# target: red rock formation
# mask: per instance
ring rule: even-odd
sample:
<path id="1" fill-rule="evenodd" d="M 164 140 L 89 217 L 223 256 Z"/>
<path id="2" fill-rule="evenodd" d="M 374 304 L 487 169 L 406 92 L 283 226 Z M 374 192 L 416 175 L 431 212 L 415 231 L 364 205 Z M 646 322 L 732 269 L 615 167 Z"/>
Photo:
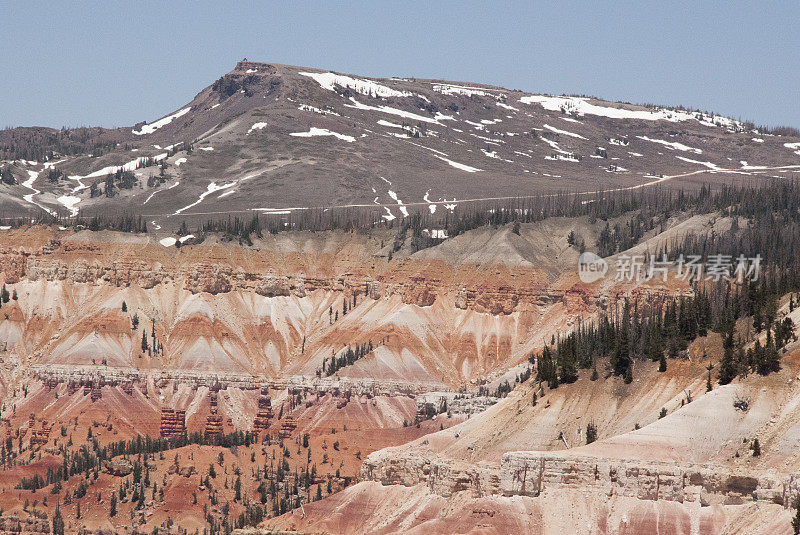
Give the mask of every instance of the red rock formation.
<path id="1" fill-rule="evenodd" d="M 91 386 L 91 402 L 95 402 L 102 398 L 101 385 L 99 381 L 94 381 Z"/>
<path id="2" fill-rule="evenodd" d="M 165 408 L 161 408 L 161 417 L 160 436 L 164 438 L 169 438 L 183 434 L 186 432 L 185 416 L 185 410 Z"/>
<path id="3" fill-rule="evenodd" d="M 432 306 L 436 299 L 435 284 L 439 281 L 427 281 L 422 277 L 412 277 L 411 283 L 411 287 L 406 290 L 403 294 L 403 302 L 407 304 L 414 304 L 421 307 Z"/>
<path id="4" fill-rule="evenodd" d="M 206 424 L 204 432 L 206 438 L 212 438 L 224 434 L 222 416 L 218 414 L 218 394 L 217 390 L 212 389 L 209 394 L 210 413 L 206 420 Z"/>
<path id="5" fill-rule="evenodd" d="M 279 435 L 282 438 L 290 438 L 298 426 L 295 420 L 291 415 L 287 415 L 283 420 L 281 424 Z"/>
<path id="6" fill-rule="evenodd" d="M 269 396 L 269 389 L 265 387 L 261 389 L 261 394 L 258 400 L 258 410 L 253 424 L 254 430 L 258 432 L 265 431 L 269 428 L 274 415 L 272 410 L 270 397 Z"/>

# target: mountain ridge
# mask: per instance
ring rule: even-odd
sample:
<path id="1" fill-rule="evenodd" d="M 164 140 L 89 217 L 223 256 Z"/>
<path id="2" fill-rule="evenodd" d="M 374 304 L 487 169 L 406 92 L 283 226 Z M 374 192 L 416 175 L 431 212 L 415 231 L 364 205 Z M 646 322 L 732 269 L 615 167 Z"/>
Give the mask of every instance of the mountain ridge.
<path id="1" fill-rule="evenodd" d="M 377 222 L 407 217 L 409 211 L 455 210 L 460 201 L 650 186 L 669 181 L 681 188 L 694 188 L 703 183 L 728 183 L 798 176 L 800 137 L 769 135 L 735 120 L 703 112 L 609 102 L 588 97 L 537 95 L 485 84 L 409 78 L 370 78 L 283 64 L 242 61 L 175 111 L 152 121 L 114 129 L 93 128 L 57 131 L 33 127 L 0 131 L 0 164 L 7 179 L 0 186 L 0 212 L 7 216 L 29 215 L 44 210 L 62 217 L 127 213 L 146 216 L 153 228 L 175 228 L 183 221 L 234 212 L 279 216 L 307 207 L 358 207 Z"/>

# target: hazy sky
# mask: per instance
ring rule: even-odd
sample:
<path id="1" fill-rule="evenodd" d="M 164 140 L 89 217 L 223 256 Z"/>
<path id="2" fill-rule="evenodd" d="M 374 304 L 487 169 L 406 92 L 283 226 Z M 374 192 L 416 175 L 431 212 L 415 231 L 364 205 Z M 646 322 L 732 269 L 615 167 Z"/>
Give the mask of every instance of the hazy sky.
<path id="1" fill-rule="evenodd" d="M 314 67 L 371 76 L 412 76 L 488 83 L 532 92 L 589 94 L 613 100 L 688 106 L 769 125 L 800 125 L 800 2 L 719 1 L 508 2 L 374 1 L 364 2 L 123 2 L 3 2 L 0 59 L 0 126 L 41 125 L 54 127 L 87 125 L 122 126 L 155 119 L 179 108 L 242 58 Z"/>

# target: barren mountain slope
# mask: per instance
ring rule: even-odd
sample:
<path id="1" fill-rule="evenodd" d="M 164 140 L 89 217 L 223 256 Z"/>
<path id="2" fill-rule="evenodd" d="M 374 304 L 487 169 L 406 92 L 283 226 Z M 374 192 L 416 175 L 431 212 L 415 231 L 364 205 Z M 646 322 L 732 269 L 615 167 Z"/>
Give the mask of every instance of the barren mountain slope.
<path id="1" fill-rule="evenodd" d="M 7 216 L 46 209 L 60 215 L 128 212 L 145 215 L 157 226 L 176 227 L 182 218 L 202 219 L 231 212 L 244 214 L 318 206 L 362 205 L 376 219 L 402 217 L 407 209 L 449 210 L 471 198 L 520 196 L 557 191 L 585 191 L 646 185 L 666 181 L 688 188 L 702 182 L 761 181 L 772 176 L 784 178 L 800 172 L 797 139 L 762 134 L 736 121 L 706 113 L 628 105 L 580 97 L 549 97 L 482 85 L 398 78 L 377 80 L 278 64 L 240 62 L 235 69 L 201 92 L 184 107 L 159 120 L 113 131 L 93 130 L 84 134 L 96 151 L 57 153 L 69 146 L 68 133 L 50 133 L 56 142 L 37 129 L 16 129 L 0 133 L 0 147 L 8 147 L 7 166 L 18 185 L 0 185 L 3 210 Z M 120 169 L 132 171 L 127 178 L 107 181 L 106 176 Z M 19 146 L 30 147 L 28 159 L 21 159 Z"/>

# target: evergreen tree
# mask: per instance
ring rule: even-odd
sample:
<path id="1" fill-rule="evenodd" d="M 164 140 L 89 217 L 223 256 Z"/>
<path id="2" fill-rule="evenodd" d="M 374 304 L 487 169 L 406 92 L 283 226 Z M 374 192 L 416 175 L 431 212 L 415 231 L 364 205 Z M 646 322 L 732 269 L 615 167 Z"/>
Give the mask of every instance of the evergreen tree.
<path id="1" fill-rule="evenodd" d="M 559 383 L 556 367 L 549 346 L 544 346 L 541 354 L 538 359 L 537 368 L 537 380 L 540 382 L 546 382 L 551 389 L 558 387 Z"/>
<path id="2" fill-rule="evenodd" d="M 631 358 L 630 335 L 629 331 L 630 325 L 630 308 L 629 303 L 626 298 L 623 308 L 622 322 L 617 325 L 618 334 L 616 340 L 616 345 L 611 363 L 616 375 L 628 377 L 631 364 Z"/>
<path id="3" fill-rule="evenodd" d="M 0 173 L 0 181 L 5 184 L 12 185 L 16 184 L 16 180 L 8 167 L 4 167 Z"/>
<path id="4" fill-rule="evenodd" d="M 60 510 L 60 506 L 57 505 L 57 507 L 53 517 L 52 524 L 52 531 L 53 535 L 64 535 L 65 531 L 65 523 L 62 514 Z"/>
<path id="5" fill-rule="evenodd" d="M 586 445 L 590 444 L 595 441 L 596 441 L 597 437 L 597 432 L 596 425 L 591 422 L 587 424 L 586 433 Z"/>
<path id="6" fill-rule="evenodd" d="M 574 352 L 568 352 L 559 347 L 557 351 L 560 369 L 559 376 L 560 383 L 568 384 L 576 381 L 578 377 L 577 372 Z M 574 338 L 568 338 L 568 340 L 574 340 Z"/>
<path id="7" fill-rule="evenodd" d="M 739 373 L 738 366 L 734 357 L 734 343 L 733 339 L 734 331 L 734 324 L 730 323 L 726 329 L 725 336 L 723 343 L 723 356 L 719 363 L 718 380 L 721 385 L 729 384 Z"/>

